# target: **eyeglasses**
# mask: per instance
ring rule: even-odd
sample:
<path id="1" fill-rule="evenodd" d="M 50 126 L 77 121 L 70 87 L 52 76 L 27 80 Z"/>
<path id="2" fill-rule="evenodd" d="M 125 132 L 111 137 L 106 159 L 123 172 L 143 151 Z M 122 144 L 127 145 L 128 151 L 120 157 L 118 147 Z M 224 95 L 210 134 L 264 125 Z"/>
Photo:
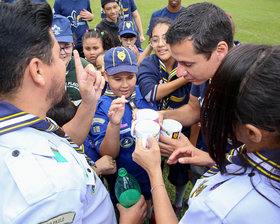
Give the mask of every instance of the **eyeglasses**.
<path id="1" fill-rule="evenodd" d="M 135 44 L 136 40 L 136 36 L 135 38 L 126 38 L 122 37 L 122 41 L 128 44 L 129 42 L 131 45 Z"/>
<path id="2" fill-rule="evenodd" d="M 150 45 L 153 47 L 157 47 L 159 44 L 161 39 L 162 41 L 163 42 L 161 43 L 166 44 L 166 35 L 165 34 L 160 37 L 152 37 L 150 40 Z"/>
<path id="3" fill-rule="evenodd" d="M 71 54 L 72 53 L 72 49 L 73 45 L 69 45 L 62 47 L 60 45 L 60 51 L 62 51 L 63 50 L 65 54 Z"/>

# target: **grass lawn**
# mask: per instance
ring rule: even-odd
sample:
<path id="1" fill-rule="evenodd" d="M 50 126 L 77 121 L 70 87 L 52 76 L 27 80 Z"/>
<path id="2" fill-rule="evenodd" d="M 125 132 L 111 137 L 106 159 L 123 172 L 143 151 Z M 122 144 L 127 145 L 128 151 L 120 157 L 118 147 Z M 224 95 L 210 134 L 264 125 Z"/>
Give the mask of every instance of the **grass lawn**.
<path id="1" fill-rule="evenodd" d="M 275 45 L 280 44 L 280 40 L 279 36 L 280 32 L 280 0 L 234 0 L 236 1 L 228 0 L 212 0 L 211 2 L 222 8 L 227 12 L 230 13 L 234 20 L 236 25 L 236 30 L 235 39 L 244 43 L 269 44 Z M 142 20 L 143 29 L 145 34 L 149 23 L 151 15 L 155 10 L 165 7 L 169 0 L 135 0 L 139 12 Z M 101 0 L 91 0 L 91 6 L 95 19 L 89 23 L 90 28 L 94 28 L 101 20 L 100 16 L 101 4 Z M 165 166 L 164 174 L 164 178 L 166 182 L 166 187 L 170 197 L 172 202 L 176 194 L 174 188 L 167 179 L 168 171 L 168 166 Z M 191 4 L 202 1 L 188 0 L 182 0 L 182 5 L 186 7 Z M 189 182 L 187 190 L 184 197 L 186 200 L 193 185 Z M 148 45 L 148 38 L 146 35 L 146 40 L 142 45 L 143 49 Z M 53 6 L 55 0 L 48 0 L 49 4 Z"/>

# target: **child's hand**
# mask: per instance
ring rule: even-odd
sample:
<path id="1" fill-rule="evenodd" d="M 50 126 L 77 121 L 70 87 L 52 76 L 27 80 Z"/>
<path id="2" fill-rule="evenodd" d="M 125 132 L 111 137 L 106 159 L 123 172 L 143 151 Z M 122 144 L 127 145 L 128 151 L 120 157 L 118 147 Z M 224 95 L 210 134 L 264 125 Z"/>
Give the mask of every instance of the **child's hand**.
<path id="1" fill-rule="evenodd" d="M 138 61 L 140 55 L 136 45 L 129 45 L 128 48 L 133 51 L 136 56 L 136 60 Z"/>
<path id="2" fill-rule="evenodd" d="M 115 125 L 119 125 L 121 121 L 124 114 L 125 108 L 125 103 L 128 101 L 125 98 L 125 96 L 120 97 L 122 98 L 118 98 L 112 101 L 111 106 L 109 110 L 108 117 L 110 118 L 110 122 Z"/>
<path id="3" fill-rule="evenodd" d="M 116 171 L 116 162 L 111 156 L 105 155 L 103 156 L 95 162 L 97 168 L 93 168 L 98 175 L 105 175 L 114 174 Z"/>
<path id="4" fill-rule="evenodd" d="M 81 18 L 85 21 L 92 21 L 94 19 L 94 15 L 85 9 L 84 9 L 80 12 Z"/>

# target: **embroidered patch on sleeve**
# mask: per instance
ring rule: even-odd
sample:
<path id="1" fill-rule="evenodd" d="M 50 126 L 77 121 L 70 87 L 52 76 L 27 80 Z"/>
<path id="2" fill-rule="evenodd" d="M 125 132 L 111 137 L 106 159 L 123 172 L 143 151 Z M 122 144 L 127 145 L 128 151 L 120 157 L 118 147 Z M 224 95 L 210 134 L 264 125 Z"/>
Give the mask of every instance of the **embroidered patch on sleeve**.
<path id="1" fill-rule="evenodd" d="M 95 133 L 99 133 L 100 131 L 100 126 L 96 126 L 94 127 L 93 128 L 93 132 Z"/>
<path id="2" fill-rule="evenodd" d="M 93 123 L 97 123 L 104 124 L 105 123 L 105 119 L 99 118 L 94 118 L 93 121 Z"/>

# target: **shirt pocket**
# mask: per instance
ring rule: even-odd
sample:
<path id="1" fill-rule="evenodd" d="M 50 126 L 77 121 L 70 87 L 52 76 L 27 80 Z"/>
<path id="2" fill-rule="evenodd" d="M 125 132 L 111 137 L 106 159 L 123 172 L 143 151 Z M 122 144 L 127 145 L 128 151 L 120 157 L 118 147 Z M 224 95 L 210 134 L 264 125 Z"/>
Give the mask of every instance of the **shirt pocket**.
<path id="1" fill-rule="evenodd" d="M 50 196 L 55 193 L 54 191 L 55 187 L 49 179 L 42 168 L 36 160 L 34 156 L 31 152 L 26 151 L 19 148 L 15 148 L 8 153 L 5 159 L 5 163 L 20 192 L 24 198 L 26 202 L 30 205 L 40 201 Z"/>

